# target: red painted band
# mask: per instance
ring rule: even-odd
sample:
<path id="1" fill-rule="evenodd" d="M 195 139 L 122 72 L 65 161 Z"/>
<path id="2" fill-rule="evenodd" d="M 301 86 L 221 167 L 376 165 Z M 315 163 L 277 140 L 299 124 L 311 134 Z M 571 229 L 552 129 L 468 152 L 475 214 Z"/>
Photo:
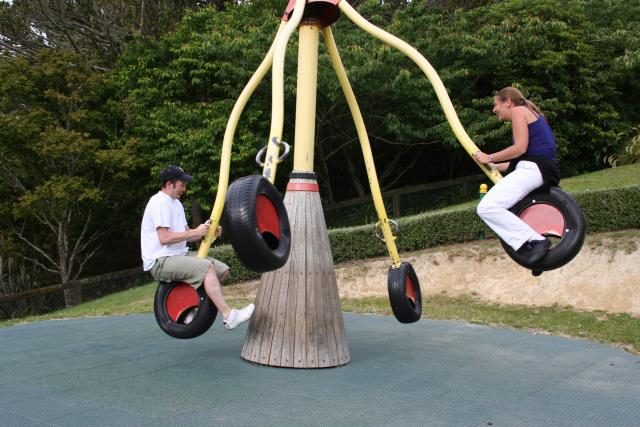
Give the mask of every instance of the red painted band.
<path id="1" fill-rule="evenodd" d="M 300 191 L 315 192 L 319 192 L 319 187 L 317 183 L 289 183 L 286 190 L 289 191 Z"/>

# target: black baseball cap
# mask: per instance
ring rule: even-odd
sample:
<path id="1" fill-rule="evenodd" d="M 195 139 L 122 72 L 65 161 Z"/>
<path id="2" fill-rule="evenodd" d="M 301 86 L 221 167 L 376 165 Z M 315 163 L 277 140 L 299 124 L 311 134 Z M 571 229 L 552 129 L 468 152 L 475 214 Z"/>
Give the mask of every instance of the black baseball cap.
<path id="1" fill-rule="evenodd" d="M 181 167 L 174 165 L 170 165 L 160 172 L 159 177 L 163 184 L 172 179 L 177 179 L 184 182 L 190 181 L 194 178 L 185 172 Z"/>

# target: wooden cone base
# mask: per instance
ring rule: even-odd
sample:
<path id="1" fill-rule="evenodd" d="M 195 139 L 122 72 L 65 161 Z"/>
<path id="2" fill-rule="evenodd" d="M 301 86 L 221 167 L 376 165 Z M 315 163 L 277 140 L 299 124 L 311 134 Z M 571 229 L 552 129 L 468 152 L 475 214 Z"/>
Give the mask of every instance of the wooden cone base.
<path id="1" fill-rule="evenodd" d="M 292 246 L 288 261 L 282 268 L 262 275 L 255 303 L 256 307 L 250 322 L 241 354 L 242 358 L 255 363 L 279 367 L 310 368 L 335 367 L 348 363 L 350 359 L 345 333 L 330 245 L 316 180 L 292 178 L 283 200 L 288 212 L 291 228 Z"/>

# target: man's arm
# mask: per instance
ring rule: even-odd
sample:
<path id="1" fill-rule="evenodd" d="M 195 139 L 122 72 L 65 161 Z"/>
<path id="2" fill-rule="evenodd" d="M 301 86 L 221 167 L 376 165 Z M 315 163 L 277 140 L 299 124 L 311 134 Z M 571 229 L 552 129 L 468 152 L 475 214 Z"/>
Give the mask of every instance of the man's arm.
<path id="1" fill-rule="evenodd" d="M 183 232 L 174 232 L 170 231 L 168 227 L 158 227 L 156 230 L 161 244 L 164 245 L 179 243 L 183 241 L 190 241 L 199 239 L 203 237 L 207 234 L 209 226 L 208 224 L 200 224 L 197 228 L 193 229 L 189 229 Z"/>

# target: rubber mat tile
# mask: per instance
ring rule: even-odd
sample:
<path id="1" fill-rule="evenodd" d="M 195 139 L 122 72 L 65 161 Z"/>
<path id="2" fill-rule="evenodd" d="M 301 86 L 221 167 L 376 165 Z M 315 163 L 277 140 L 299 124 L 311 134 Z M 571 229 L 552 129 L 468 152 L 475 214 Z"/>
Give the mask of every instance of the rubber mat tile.
<path id="1" fill-rule="evenodd" d="M 48 392 L 39 387 L 33 386 L 29 386 L 18 383 L 14 384 L 6 384 L 0 385 L 0 408 L 4 408 L 7 409 L 11 407 L 12 402 L 33 399 L 46 394 Z M 0 420 L 0 426 L 1 424 L 1 418 Z"/>
<path id="2" fill-rule="evenodd" d="M 39 421 L 32 418 L 19 415 L 13 413 L 0 410 L 0 425 L 11 427 L 43 427 L 43 424 Z"/>
<path id="3" fill-rule="evenodd" d="M 570 377 L 566 378 L 563 384 L 572 384 L 577 387 L 587 390 L 596 390 L 608 393 L 617 392 L 625 393 L 630 387 L 640 384 L 640 360 L 630 354 L 626 357 L 616 356 L 607 357 L 593 364 L 587 369 L 579 371 Z"/>
<path id="4" fill-rule="evenodd" d="M 50 421 L 56 418 L 82 411 L 93 410 L 105 405 L 100 402 L 93 401 L 85 399 L 71 398 L 64 396 L 45 395 L 31 400 L 14 401 L 8 411 L 17 415 L 34 419 L 38 421 Z"/>
<path id="5" fill-rule="evenodd" d="M 354 395 L 349 399 L 329 393 L 320 399 L 310 399 L 306 398 L 293 401 L 280 413 L 288 418 L 295 419 L 303 415 L 308 418 L 322 421 L 324 425 L 332 425 L 348 423 L 370 425 L 393 425 L 394 415 L 398 413 L 403 413 L 413 408 L 416 401 L 405 396 L 398 396 L 388 393 L 373 393 L 368 390 L 361 390 L 360 393 Z"/>
<path id="6" fill-rule="evenodd" d="M 190 360 L 186 360 L 175 368 L 182 371 L 185 375 L 196 376 L 203 380 L 210 379 L 215 379 L 220 376 L 229 374 L 235 372 L 241 371 L 254 366 L 240 358 L 239 353 L 234 351 L 223 355 L 219 353 L 214 354 L 203 352 L 203 356 Z"/>
<path id="7" fill-rule="evenodd" d="M 174 369 L 163 369 L 139 375 L 115 380 L 112 383 L 124 389 L 129 388 L 133 390 L 138 390 L 142 393 L 146 394 L 153 393 L 166 393 L 193 383 L 200 381 L 200 377 L 185 375 L 182 370 Z"/>
<path id="8" fill-rule="evenodd" d="M 232 426 L 245 427 L 249 426 L 274 427 L 280 427 L 295 424 L 288 424 L 286 418 L 279 416 L 274 417 L 249 406 L 237 405 L 239 406 L 221 407 L 217 407 L 180 415 L 176 417 L 158 420 L 154 427 L 175 426 L 188 426 L 205 425 L 216 426 L 220 425 L 234 427 Z"/>
<path id="9" fill-rule="evenodd" d="M 90 384 L 83 387 L 67 390 L 60 392 L 52 393 L 53 396 L 66 396 L 70 398 L 85 399 L 100 403 L 100 406 L 113 406 L 132 398 L 138 398 L 160 396 L 162 391 L 147 387 L 138 387 L 134 384 L 122 384 L 110 382 Z"/>
<path id="10" fill-rule="evenodd" d="M 114 402 L 110 405 L 128 412 L 134 412 L 144 417 L 157 419 L 158 418 L 166 418 L 173 417 L 200 409 L 198 405 L 198 401 L 188 400 L 183 396 L 176 393 L 171 394 L 167 393 L 159 393 L 155 396 L 139 396 L 123 395 L 119 402 Z"/>
<path id="11" fill-rule="evenodd" d="M 267 388 L 253 386 L 249 386 L 244 383 L 226 384 L 222 384 L 214 382 L 201 382 L 188 385 L 175 390 L 174 395 L 181 396 L 186 399 L 200 410 L 218 408 L 230 405 L 242 405 L 259 407 L 265 402 L 270 402 L 267 404 L 281 406 L 276 403 L 275 396 L 280 395 Z M 279 402 L 285 402 L 285 399 Z"/>
<path id="12" fill-rule="evenodd" d="M 473 426 L 495 414 L 503 410 L 505 403 L 501 400 L 484 399 L 460 397 L 449 394 L 446 394 L 437 398 L 423 401 L 416 400 L 413 408 L 394 414 L 394 418 L 398 424 L 419 425 L 450 426 Z"/>
<path id="13" fill-rule="evenodd" d="M 147 426 L 151 427 L 157 425 L 157 420 L 149 416 L 130 411 L 123 410 L 122 408 L 105 406 L 94 410 L 77 412 L 51 420 L 50 423 L 61 427 L 77 427 L 98 426 L 121 427 L 138 427 Z"/>
<path id="14" fill-rule="evenodd" d="M 500 414 L 489 418 L 486 422 L 491 422 L 495 426 L 517 426 L 550 425 L 564 427 L 602 426 L 631 427 L 637 427 L 640 423 L 637 398 L 633 397 L 622 401 L 608 397 L 600 393 L 582 393 L 578 391 L 568 393 L 555 390 L 547 390 L 528 398 L 517 405 L 504 411 Z"/>

